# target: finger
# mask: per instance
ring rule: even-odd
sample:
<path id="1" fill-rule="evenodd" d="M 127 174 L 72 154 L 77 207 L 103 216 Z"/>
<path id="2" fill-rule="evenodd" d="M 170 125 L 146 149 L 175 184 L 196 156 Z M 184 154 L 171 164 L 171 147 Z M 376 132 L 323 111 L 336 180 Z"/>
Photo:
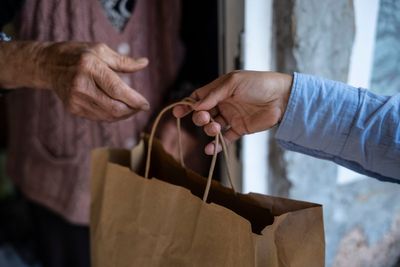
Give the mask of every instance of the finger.
<path id="1" fill-rule="evenodd" d="M 149 62 L 147 58 L 142 58 L 134 59 L 130 57 L 119 54 L 104 44 L 98 44 L 93 49 L 95 54 L 113 70 L 119 72 L 132 72 L 140 70 L 146 67 Z"/>
<path id="2" fill-rule="evenodd" d="M 226 99 L 230 94 L 231 90 L 226 86 L 227 82 L 226 81 L 228 76 L 225 75 L 215 80 L 209 84 L 202 87 L 193 92 L 191 97 L 198 100 L 194 105 L 193 109 L 198 110 L 209 110 L 216 107 L 218 103 Z"/>
<path id="3" fill-rule="evenodd" d="M 147 67 L 149 63 L 148 59 L 144 57 L 136 59 L 129 57 L 116 54 L 118 55 L 114 56 L 113 55 L 113 59 L 108 61 L 107 64 L 109 67 L 115 71 L 120 72 L 128 73 L 138 71 L 143 69 Z"/>
<path id="4" fill-rule="evenodd" d="M 206 145 L 205 150 L 204 148 L 205 154 L 209 155 L 213 155 L 215 150 L 215 141 L 212 142 Z M 221 144 L 218 144 L 217 150 L 217 154 L 218 153 L 222 151 L 222 147 Z"/>
<path id="5" fill-rule="evenodd" d="M 196 110 L 209 110 L 215 108 L 218 104 L 226 99 L 230 96 L 229 91 L 227 87 L 222 87 L 216 89 L 212 91 L 204 98 L 196 103 L 195 103 L 193 108 Z"/>
<path id="6" fill-rule="evenodd" d="M 203 126 L 209 123 L 211 118 L 209 112 L 205 111 L 198 111 L 193 113 L 192 118 L 193 121 L 196 126 Z"/>
<path id="7" fill-rule="evenodd" d="M 226 129 L 224 128 L 229 127 L 229 125 L 224 118 L 220 115 L 214 118 L 212 119 L 221 126 L 221 129 Z"/>
<path id="8" fill-rule="evenodd" d="M 118 100 L 124 103 L 133 109 L 140 110 L 149 110 L 149 104 L 145 98 L 136 91 L 123 82 L 117 74 L 109 69 L 104 67 L 99 67 L 98 71 L 94 73 L 94 79 L 99 88 L 101 88 L 107 95 L 115 100 Z"/>
<path id="9" fill-rule="evenodd" d="M 108 115 L 102 111 L 102 110 L 90 107 L 87 104 L 83 103 L 77 103 L 75 109 L 78 111 L 74 114 L 76 115 L 93 121 L 106 120 L 108 120 Z"/>
<path id="10" fill-rule="evenodd" d="M 208 136 L 212 136 L 213 137 L 217 135 L 221 130 L 221 125 L 215 122 L 211 122 L 203 127 L 203 129 Z"/>
<path id="11" fill-rule="evenodd" d="M 221 87 L 224 83 L 227 77 L 228 76 L 224 75 L 216 79 L 210 83 L 205 85 L 204 86 L 197 89 L 190 95 L 190 99 L 191 98 L 197 101 L 204 99 L 209 93 L 217 88 Z"/>
<path id="12" fill-rule="evenodd" d="M 84 100 L 85 104 L 90 106 L 94 109 L 101 109 L 105 113 L 115 118 L 115 119 L 128 117 L 132 115 L 138 111 L 138 110 L 133 109 L 128 106 L 124 103 L 120 101 L 112 99 L 107 95 L 99 88 L 93 87 L 95 89 L 87 90 L 83 93 L 78 93 L 78 97 Z"/>
<path id="13" fill-rule="evenodd" d="M 188 106 L 184 105 L 178 105 L 173 108 L 173 114 L 176 118 L 180 118 L 184 117 L 189 114 L 192 110 L 192 108 Z"/>
<path id="14" fill-rule="evenodd" d="M 215 116 L 218 112 L 218 109 L 212 107 L 208 109 L 206 105 L 205 107 L 207 108 L 202 108 L 203 106 L 198 107 L 200 102 L 209 95 L 212 90 L 214 90 L 220 86 L 225 81 L 226 77 L 227 76 L 222 76 L 210 83 L 198 89 L 191 94 L 190 97 L 194 100 L 199 101 L 194 104 L 198 108 L 193 108 L 185 106 L 178 106 L 173 110 L 173 114 L 177 117 L 181 117 L 185 116 L 189 113 L 194 109 L 199 111 L 202 110 L 210 110 L 211 114 L 211 116 Z"/>
<path id="15" fill-rule="evenodd" d="M 173 114 L 176 118 L 180 118 L 184 117 L 193 111 L 193 109 L 191 106 L 185 105 L 178 105 L 173 108 Z M 219 112 L 217 108 L 214 108 L 208 111 L 212 117 L 216 116 Z"/>
<path id="16" fill-rule="evenodd" d="M 134 112 L 132 114 L 132 112 L 128 114 L 117 116 L 115 116 L 101 109 L 99 109 L 89 108 L 85 106 L 81 106 L 80 111 L 78 115 L 93 121 L 102 121 L 113 122 L 126 119 L 130 117 Z"/>
<path id="17" fill-rule="evenodd" d="M 227 143 L 231 143 L 239 139 L 243 134 L 241 134 L 237 132 L 232 128 L 230 128 L 230 129 L 226 131 L 223 135 L 224 138 Z"/>
<path id="18" fill-rule="evenodd" d="M 223 136 L 227 144 L 231 143 L 239 139 L 242 135 L 239 134 L 232 129 L 229 129 L 228 131 L 223 134 Z M 208 155 L 213 155 L 215 147 L 215 143 L 214 141 L 206 145 L 205 149 L 205 153 Z M 219 147 L 218 145 L 217 149 L 218 154 L 222 149 L 221 145 L 219 143 Z"/>
<path id="19" fill-rule="evenodd" d="M 124 103 L 120 101 L 111 99 L 109 99 L 100 105 L 98 101 L 90 101 L 94 104 L 91 105 L 96 105 L 100 108 L 102 112 L 106 113 L 110 120 L 114 121 L 128 118 L 140 110 L 130 108 Z"/>

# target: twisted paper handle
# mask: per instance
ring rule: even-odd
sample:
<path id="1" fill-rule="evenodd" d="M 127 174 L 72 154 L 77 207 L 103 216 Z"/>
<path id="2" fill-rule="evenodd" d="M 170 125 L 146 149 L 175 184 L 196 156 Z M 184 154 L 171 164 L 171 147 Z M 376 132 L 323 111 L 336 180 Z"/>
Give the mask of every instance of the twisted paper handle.
<path id="1" fill-rule="evenodd" d="M 227 168 L 227 172 L 230 184 L 232 189 L 236 193 L 233 183 L 230 168 L 228 163 L 228 159 L 227 148 L 224 138 L 220 132 L 215 138 L 215 148 L 210 167 L 208 175 L 206 188 L 203 197 L 203 202 L 206 202 L 209 192 L 211 186 L 211 182 L 213 174 L 215 167 L 217 155 L 217 147 L 221 141 L 222 148 L 224 155 L 225 161 Z M 184 100 L 172 104 L 162 109 L 156 118 L 153 124 L 149 138 L 147 154 L 146 159 L 145 174 L 145 178 L 148 178 L 150 168 L 151 158 L 151 154 L 155 133 L 159 123 L 164 113 L 176 106 L 181 105 L 187 105 L 193 108 L 193 104 L 190 99 L 184 99 Z M 180 123 L 180 119 L 178 117 L 177 122 L 178 132 L 179 154 L 181 165 L 184 167 L 182 147 Z"/>

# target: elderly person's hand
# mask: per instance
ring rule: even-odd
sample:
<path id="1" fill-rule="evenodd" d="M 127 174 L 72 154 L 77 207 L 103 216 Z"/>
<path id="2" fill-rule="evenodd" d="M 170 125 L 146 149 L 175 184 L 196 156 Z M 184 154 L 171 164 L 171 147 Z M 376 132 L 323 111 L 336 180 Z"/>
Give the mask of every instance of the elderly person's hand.
<path id="1" fill-rule="evenodd" d="M 6 55 L 9 61 L 7 69 L 0 70 L 0 86 L 6 88 L 25 87 L 54 90 L 71 113 L 94 120 L 113 121 L 126 118 L 139 111 L 149 109 L 149 104 L 143 96 L 123 82 L 117 72 L 133 72 L 138 71 L 146 67 L 149 61 L 145 58 L 135 59 L 118 54 L 104 44 L 97 44 L 74 42 L 48 43 L 32 42 L 0 43 L 0 55 Z"/>
<path id="2" fill-rule="evenodd" d="M 203 126 L 207 135 L 214 136 L 222 130 L 227 141 L 232 142 L 244 135 L 269 129 L 278 123 L 282 118 L 286 108 L 290 93 L 292 81 L 292 75 L 270 72 L 244 71 L 236 71 L 225 75 L 197 90 L 190 97 L 198 101 L 194 104 L 193 122 L 198 126 Z M 174 108 L 173 112 L 176 117 L 182 117 L 192 110 L 186 106 L 178 106 Z M 206 154 L 212 154 L 214 150 L 214 144 L 210 142 L 205 149 Z"/>

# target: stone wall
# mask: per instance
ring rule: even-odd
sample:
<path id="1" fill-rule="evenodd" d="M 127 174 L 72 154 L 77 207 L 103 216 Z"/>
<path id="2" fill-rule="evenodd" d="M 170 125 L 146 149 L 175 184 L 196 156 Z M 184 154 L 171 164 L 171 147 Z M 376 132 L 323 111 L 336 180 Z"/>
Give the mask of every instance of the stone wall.
<path id="1" fill-rule="evenodd" d="M 326 266 L 344 267 L 353 266 L 395 266 L 400 254 L 400 186 L 382 182 L 369 178 L 344 185 L 337 183 L 337 165 L 330 162 L 316 159 L 296 153 L 281 150 L 276 144 L 272 134 L 270 135 L 269 172 L 269 186 L 272 194 L 320 203 L 324 205 L 324 214 L 326 237 Z M 355 31 L 353 3 L 348 0 L 280 0 L 274 2 L 274 16 L 276 39 L 276 67 L 278 71 L 291 72 L 296 71 L 321 76 L 327 78 L 346 82 Z M 393 66 L 400 68 L 400 42 L 391 50 L 397 50 L 397 61 L 391 60 Z M 395 2 L 395 0 L 382 0 L 381 5 L 385 2 Z M 395 77 L 400 77 L 398 68 Z"/>

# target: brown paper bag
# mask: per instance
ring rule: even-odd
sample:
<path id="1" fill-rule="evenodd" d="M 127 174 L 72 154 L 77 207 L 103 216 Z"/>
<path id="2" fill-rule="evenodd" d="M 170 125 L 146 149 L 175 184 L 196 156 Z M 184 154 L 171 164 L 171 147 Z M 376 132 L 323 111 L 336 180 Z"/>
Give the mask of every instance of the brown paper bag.
<path id="1" fill-rule="evenodd" d="M 308 266 L 324 266 L 324 231 L 321 205 L 252 193 L 248 194 L 239 194 L 213 180 L 205 203 L 201 198 L 207 185 L 207 179 L 182 166 L 164 151 L 159 141 L 154 141 L 150 158 L 151 165 L 148 171 L 150 179 L 144 178 L 146 158 L 145 150 L 149 145 L 149 140 L 146 136 L 132 151 L 120 149 L 101 149 L 93 151 L 91 225 L 91 243 L 92 263 L 94 267 L 155 266 Z"/>

